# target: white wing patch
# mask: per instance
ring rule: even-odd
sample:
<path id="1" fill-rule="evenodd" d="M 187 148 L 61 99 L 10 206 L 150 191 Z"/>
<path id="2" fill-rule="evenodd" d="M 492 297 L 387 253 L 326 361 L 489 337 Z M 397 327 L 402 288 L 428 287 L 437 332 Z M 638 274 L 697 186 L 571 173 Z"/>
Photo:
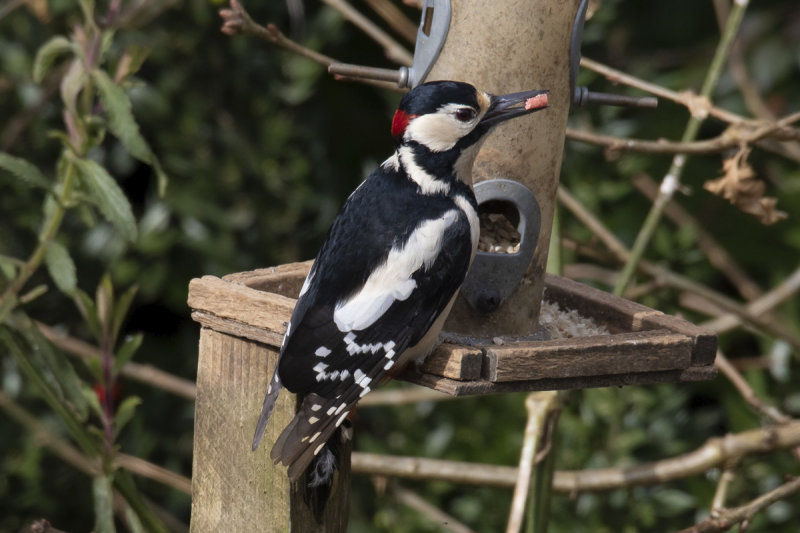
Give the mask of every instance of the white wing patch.
<path id="1" fill-rule="evenodd" d="M 445 232 L 458 218 L 459 210 L 453 209 L 444 213 L 441 218 L 425 221 L 418 226 L 400 248 L 396 246 L 391 249 L 384 263 L 377 268 L 369 277 L 361 290 L 345 301 L 337 303 L 333 318 L 340 332 L 349 332 L 362 330 L 374 324 L 395 301 L 405 301 L 416 287 L 416 282 L 411 276 L 421 268 L 428 270 L 438 256 L 442 246 L 442 240 Z"/>
<path id="2" fill-rule="evenodd" d="M 304 295 L 308 290 L 313 279 L 315 271 L 312 264 L 312 267 L 303 284 L 299 294 L 298 299 Z"/>

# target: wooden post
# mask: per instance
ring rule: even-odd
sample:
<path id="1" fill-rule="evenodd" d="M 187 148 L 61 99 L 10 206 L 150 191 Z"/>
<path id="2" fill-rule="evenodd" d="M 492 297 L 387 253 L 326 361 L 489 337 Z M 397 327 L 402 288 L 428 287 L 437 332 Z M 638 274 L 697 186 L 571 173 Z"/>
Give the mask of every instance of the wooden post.
<path id="1" fill-rule="evenodd" d="M 534 193 L 541 211 L 541 224 L 536 253 L 521 284 L 498 310 L 488 315 L 477 314 L 462 297 L 456 303 L 445 327 L 446 331 L 478 337 L 513 336 L 520 337 L 536 333 L 552 222 L 570 100 L 569 77 L 569 47 L 571 30 L 580 0 L 453 0 L 450 27 L 445 44 L 427 80 L 451 79 L 469 82 L 486 91 L 498 94 L 533 89 L 549 89 L 549 108 L 528 118 L 517 119 L 503 125 L 490 135 L 480 152 L 475 165 L 474 178 L 476 182 L 487 179 L 504 178 L 520 182 Z"/>
<path id="2" fill-rule="evenodd" d="M 274 466 L 269 456 L 270 448 L 295 413 L 295 398 L 284 390 L 281 394 L 260 448 L 255 453 L 250 450 L 256 422 L 267 385 L 277 360 L 280 343 L 308 265 L 283 265 L 271 270 L 270 285 L 257 284 L 263 277 L 255 278 L 246 273 L 227 276 L 223 279 L 207 276 L 190 282 L 189 304 L 193 311 L 193 318 L 202 325 L 198 364 L 193 463 L 191 532 L 198 533 L 228 531 L 245 531 L 305 533 L 319 531 L 330 533 L 345 532 L 347 523 L 350 478 L 349 449 L 343 451 L 343 460 L 335 479 L 335 486 L 324 517 L 324 527 L 319 526 L 304 503 L 300 483 L 290 485 L 284 467 Z"/>

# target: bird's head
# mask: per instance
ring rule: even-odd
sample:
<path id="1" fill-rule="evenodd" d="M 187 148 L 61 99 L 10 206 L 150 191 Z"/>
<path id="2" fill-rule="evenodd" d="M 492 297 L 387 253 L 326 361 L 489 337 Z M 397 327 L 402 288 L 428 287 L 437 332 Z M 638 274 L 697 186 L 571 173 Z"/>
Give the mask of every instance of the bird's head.
<path id="1" fill-rule="evenodd" d="M 410 178 L 418 183 L 423 193 L 438 193 L 449 190 L 448 180 L 455 179 L 471 184 L 472 167 L 482 140 L 495 126 L 507 120 L 525 115 L 547 107 L 547 91 L 535 90 L 502 95 L 492 95 L 481 91 L 467 83 L 451 81 L 434 81 L 417 86 L 403 97 L 392 121 L 392 134 L 398 147 L 396 156 L 387 160 L 388 164 L 402 166 Z"/>
<path id="2" fill-rule="evenodd" d="M 392 121 L 392 134 L 397 144 L 417 144 L 432 152 L 445 152 L 455 148 L 462 150 L 476 143 L 495 126 L 509 119 L 525 115 L 547 107 L 547 91 L 536 90 L 500 95 L 492 95 L 481 91 L 467 83 L 451 81 L 435 81 L 420 85 L 408 92 L 401 101 Z"/>

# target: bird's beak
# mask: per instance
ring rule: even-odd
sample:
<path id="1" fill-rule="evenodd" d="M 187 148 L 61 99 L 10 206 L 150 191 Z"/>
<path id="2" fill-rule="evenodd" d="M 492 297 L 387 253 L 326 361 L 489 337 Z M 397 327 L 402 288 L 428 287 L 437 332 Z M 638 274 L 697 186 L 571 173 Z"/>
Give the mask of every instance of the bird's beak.
<path id="1" fill-rule="evenodd" d="M 494 126 L 509 119 L 535 112 L 548 106 L 548 90 L 534 90 L 502 95 L 489 95 L 490 101 L 489 109 L 482 119 L 480 123 L 486 125 Z"/>

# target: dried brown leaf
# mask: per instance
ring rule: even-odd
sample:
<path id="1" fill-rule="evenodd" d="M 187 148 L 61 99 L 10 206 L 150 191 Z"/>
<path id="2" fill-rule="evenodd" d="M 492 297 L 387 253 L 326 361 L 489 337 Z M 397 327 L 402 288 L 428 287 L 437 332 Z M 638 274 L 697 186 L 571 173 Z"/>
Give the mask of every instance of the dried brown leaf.
<path id="1" fill-rule="evenodd" d="M 737 153 L 723 161 L 722 176 L 715 180 L 708 180 L 703 187 L 710 192 L 728 200 L 744 212 L 757 217 L 762 224 L 770 225 L 789 216 L 784 212 L 776 209 L 777 199 L 763 196 L 765 188 L 764 182 L 758 179 L 754 171 L 747 161 L 751 149 L 743 145 Z"/>

